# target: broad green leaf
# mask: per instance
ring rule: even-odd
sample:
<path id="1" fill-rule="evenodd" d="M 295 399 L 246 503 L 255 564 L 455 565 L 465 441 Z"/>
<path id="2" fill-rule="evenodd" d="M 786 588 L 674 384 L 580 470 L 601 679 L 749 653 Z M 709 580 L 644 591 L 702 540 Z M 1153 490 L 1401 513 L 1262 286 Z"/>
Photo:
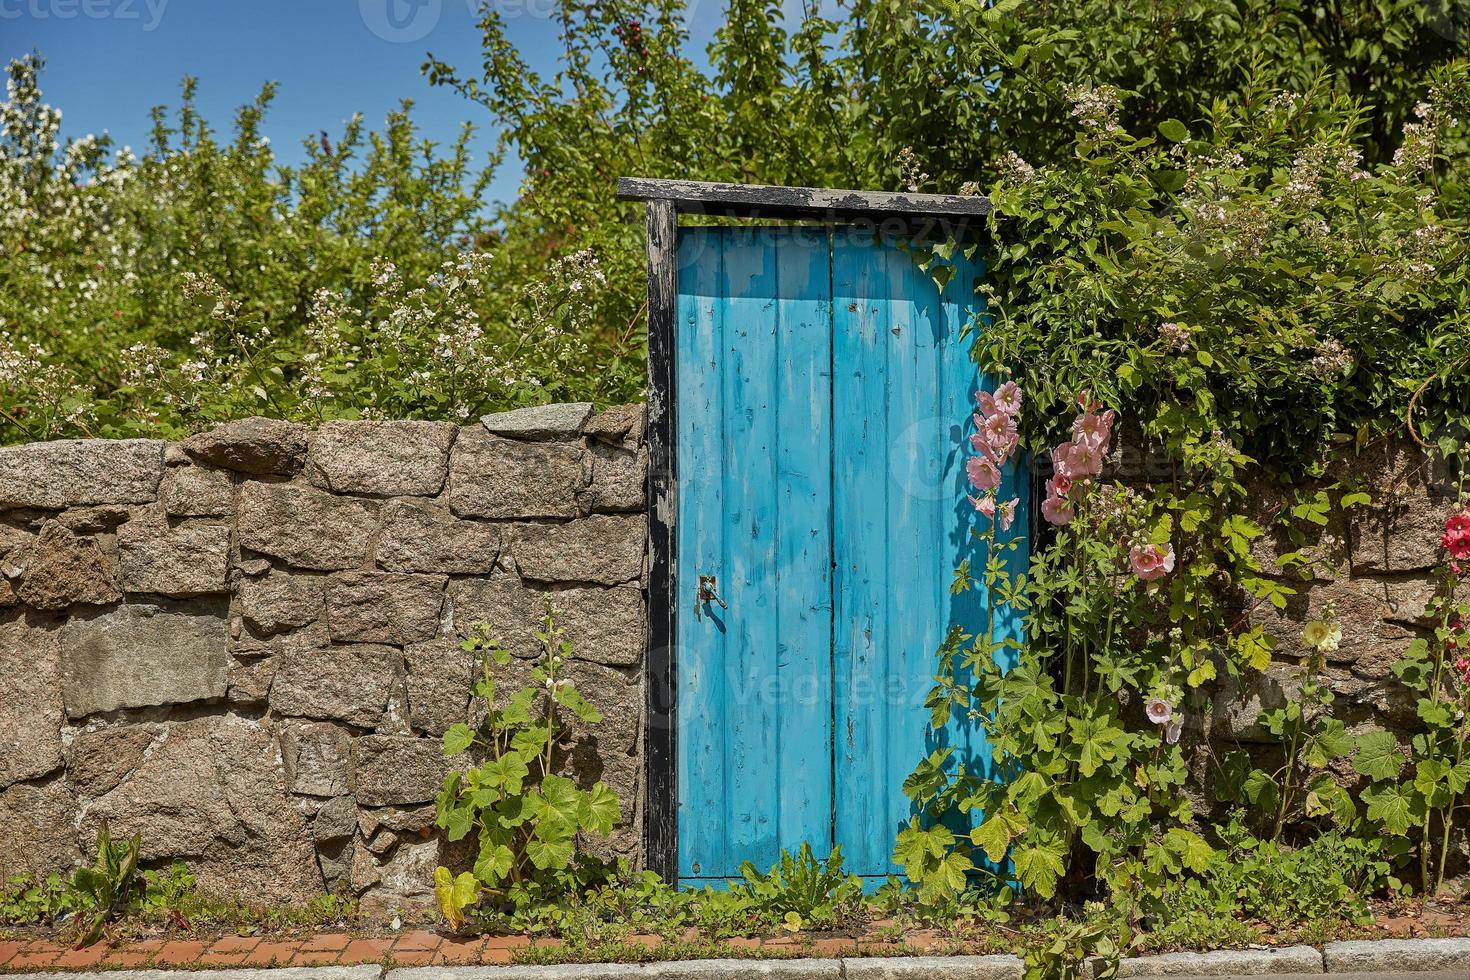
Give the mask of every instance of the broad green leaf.
<path id="1" fill-rule="evenodd" d="M 1178 143 L 1189 139 L 1189 132 L 1185 124 L 1178 120 L 1171 118 L 1160 123 L 1158 127 L 1160 135 L 1171 142 Z"/>
<path id="2" fill-rule="evenodd" d="M 1373 730 L 1358 737 L 1358 750 L 1352 762 L 1354 769 L 1361 774 L 1375 780 L 1388 780 L 1397 778 L 1406 761 L 1403 755 L 1398 751 L 1396 738 L 1390 733 L 1382 730 Z"/>
<path id="3" fill-rule="evenodd" d="M 1411 817 L 1413 800 L 1408 790 L 1395 783 L 1377 783 L 1364 792 L 1363 799 L 1368 803 L 1366 817 L 1371 822 L 1382 823 L 1389 833 L 1399 835 L 1407 833 L 1412 824 Z"/>
<path id="4" fill-rule="evenodd" d="M 456 723 L 446 730 L 443 736 L 443 752 L 446 757 L 453 757 L 461 754 L 470 748 L 474 741 L 474 732 L 468 725 L 461 723 Z"/>
<path id="5" fill-rule="evenodd" d="M 583 830 L 604 834 L 609 833 L 620 816 L 619 800 L 615 792 L 601 782 L 596 782 L 587 793 L 581 794 L 578 811 L 578 822 Z"/>

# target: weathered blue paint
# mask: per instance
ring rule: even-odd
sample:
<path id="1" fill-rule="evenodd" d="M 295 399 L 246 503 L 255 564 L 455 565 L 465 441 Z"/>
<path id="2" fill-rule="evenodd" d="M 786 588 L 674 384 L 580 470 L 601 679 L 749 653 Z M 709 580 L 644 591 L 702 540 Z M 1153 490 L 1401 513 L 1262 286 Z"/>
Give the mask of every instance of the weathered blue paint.
<path id="1" fill-rule="evenodd" d="M 972 288 L 981 270 L 962 258 L 942 293 L 897 244 L 808 228 L 685 228 L 680 235 L 677 339 L 678 579 L 683 584 L 676 651 L 679 874 L 690 881 L 733 877 L 744 859 L 766 868 L 805 840 L 821 855 L 842 843 L 849 870 L 873 877 L 897 871 L 890 860 L 894 835 L 910 814 L 900 786 L 916 762 L 937 744 L 953 745 L 969 766 L 989 764 L 982 733 L 966 722 L 928 732 L 923 702 L 932 680 L 935 650 L 953 622 L 977 630 L 983 619 L 984 595 L 949 596 L 951 572 L 966 556 L 983 568 L 982 547 L 970 532 L 976 515 L 965 499 L 964 441 L 979 379 L 961 331 L 984 311 Z M 694 601 L 700 575 L 715 575 L 724 606 Z M 1005 489 L 1021 498 L 1016 534 L 1028 527 L 1024 480 L 1013 470 Z M 1017 623 L 1003 615 L 1001 628 L 1014 632 Z"/>

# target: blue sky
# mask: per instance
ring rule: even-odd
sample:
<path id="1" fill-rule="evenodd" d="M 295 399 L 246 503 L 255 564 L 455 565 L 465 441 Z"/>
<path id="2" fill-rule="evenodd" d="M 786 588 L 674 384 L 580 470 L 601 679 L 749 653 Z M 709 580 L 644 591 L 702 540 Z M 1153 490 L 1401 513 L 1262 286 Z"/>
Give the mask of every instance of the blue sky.
<path id="1" fill-rule="evenodd" d="M 281 86 L 264 129 L 283 163 L 301 159 L 300 140 L 324 129 L 333 134 L 358 110 L 376 127 L 403 96 L 416 100 L 415 116 L 424 136 L 444 142 L 453 139 L 466 119 L 480 127 L 478 145 L 482 159 L 492 143 L 486 113 L 448 89 L 432 89 L 418 71 L 427 52 L 469 70 L 479 65 L 478 0 L 0 0 L 0 55 L 8 60 L 35 49 L 49 61 L 42 85 L 46 101 L 63 111 L 63 130 L 70 137 L 107 130 L 118 143 L 140 148 L 147 143 L 149 109 L 158 103 L 177 105 L 180 79 L 187 74 L 199 77 L 198 105 L 215 128 L 227 131 L 237 107 L 253 98 L 266 79 Z M 554 70 L 559 45 L 551 0 L 491 0 L 507 20 L 511 36 L 535 69 Z M 722 0 L 693 0 L 691 49 L 701 56 L 720 19 Z M 513 162 L 498 174 L 490 195 L 501 200 L 514 197 L 520 176 Z"/>

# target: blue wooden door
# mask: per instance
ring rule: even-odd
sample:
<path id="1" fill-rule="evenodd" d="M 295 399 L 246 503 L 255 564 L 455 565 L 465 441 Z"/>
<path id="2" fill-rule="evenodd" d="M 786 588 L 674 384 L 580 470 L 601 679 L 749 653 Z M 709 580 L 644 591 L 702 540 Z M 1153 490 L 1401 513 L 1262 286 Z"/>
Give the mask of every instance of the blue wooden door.
<path id="1" fill-rule="evenodd" d="M 923 702 L 932 681 L 935 651 L 952 624 L 981 625 L 984 595 L 950 596 L 952 571 L 964 558 L 984 562 L 970 528 L 977 517 L 965 498 L 964 458 L 978 377 L 962 330 L 983 308 L 973 289 L 979 270 L 963 258 L 943 291 L 895 242 L 805 227 L 684 228 L 680 234 L 676 353 L 678 502 L 676 519 L 679 607 L 675 668 L 678 868 L 689 883 L 733 877 L 744 859 L 764 868 L 806 841 L 822 856 L 841 843 L 849 871 L 875 877 L 898 872 L 890 859 L 894 836 L 911 812 L 900 786 L 917 761 L 940 743 L 956 746 L 956 761 L 983 768 L 988 758 L 981 732 L 959 722 L 940 732 L 928 730 Z M 1012 471 L 1003 490 L 1023 500 L 1016 528 L 1026 528 L 1024 477 Z"/>

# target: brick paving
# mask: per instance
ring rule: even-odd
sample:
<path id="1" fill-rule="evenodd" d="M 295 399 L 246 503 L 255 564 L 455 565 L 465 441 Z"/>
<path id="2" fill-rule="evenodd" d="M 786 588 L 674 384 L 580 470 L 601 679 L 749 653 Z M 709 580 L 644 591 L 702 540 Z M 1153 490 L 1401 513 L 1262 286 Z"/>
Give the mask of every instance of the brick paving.
<path id="1" fill-rule="evenodd" d="M 186 969 L 383 964 L 393 966 L 462 965 L 499 965 L 513 963 L 516 951 L 532 946 L 557 946 L 560 940 L 519 935 L 479 937 L 446 936 L 423 929 L 412 929 L 390 936 L 363 936 L 337 932 L 295 936 L 289 938 L 230 936 L 217 939 L 173 938 L 99 944 L 79 949 L 42 939 L 0 939 L 0 975 L 19 972 L 162 968 Z M 766 949 L 788 955 L 836 956 L 885 951 L 885 944 L 844 938 L 815 938 L 775 935 L 767 938 L 745 937 L 727 940 L 729 948 L 745 951 Z M 626 937 L 629 942 L 655 947 L 663 941 L 657 935 L 637 934 Z"/>
<path id="2" fill-rule="evenodd" d="M 303 966 L 383 964 L 401 966 L 506 964 L 512 962 L 514 949 L 534 944 L 555 945 L 557 940 L 531 940 L 524 936 L 448 937 L 424 930 L 410 930 L 394 936 L 367 937 L 338 933 L 324 933 L 286 939 L 230 936 L 215 940 L 177 939 L 96 944 L 79 950 L 47 940 L 0 939 L 0 974 L 37 971 L 90 970 L 114 969 Z"/>

